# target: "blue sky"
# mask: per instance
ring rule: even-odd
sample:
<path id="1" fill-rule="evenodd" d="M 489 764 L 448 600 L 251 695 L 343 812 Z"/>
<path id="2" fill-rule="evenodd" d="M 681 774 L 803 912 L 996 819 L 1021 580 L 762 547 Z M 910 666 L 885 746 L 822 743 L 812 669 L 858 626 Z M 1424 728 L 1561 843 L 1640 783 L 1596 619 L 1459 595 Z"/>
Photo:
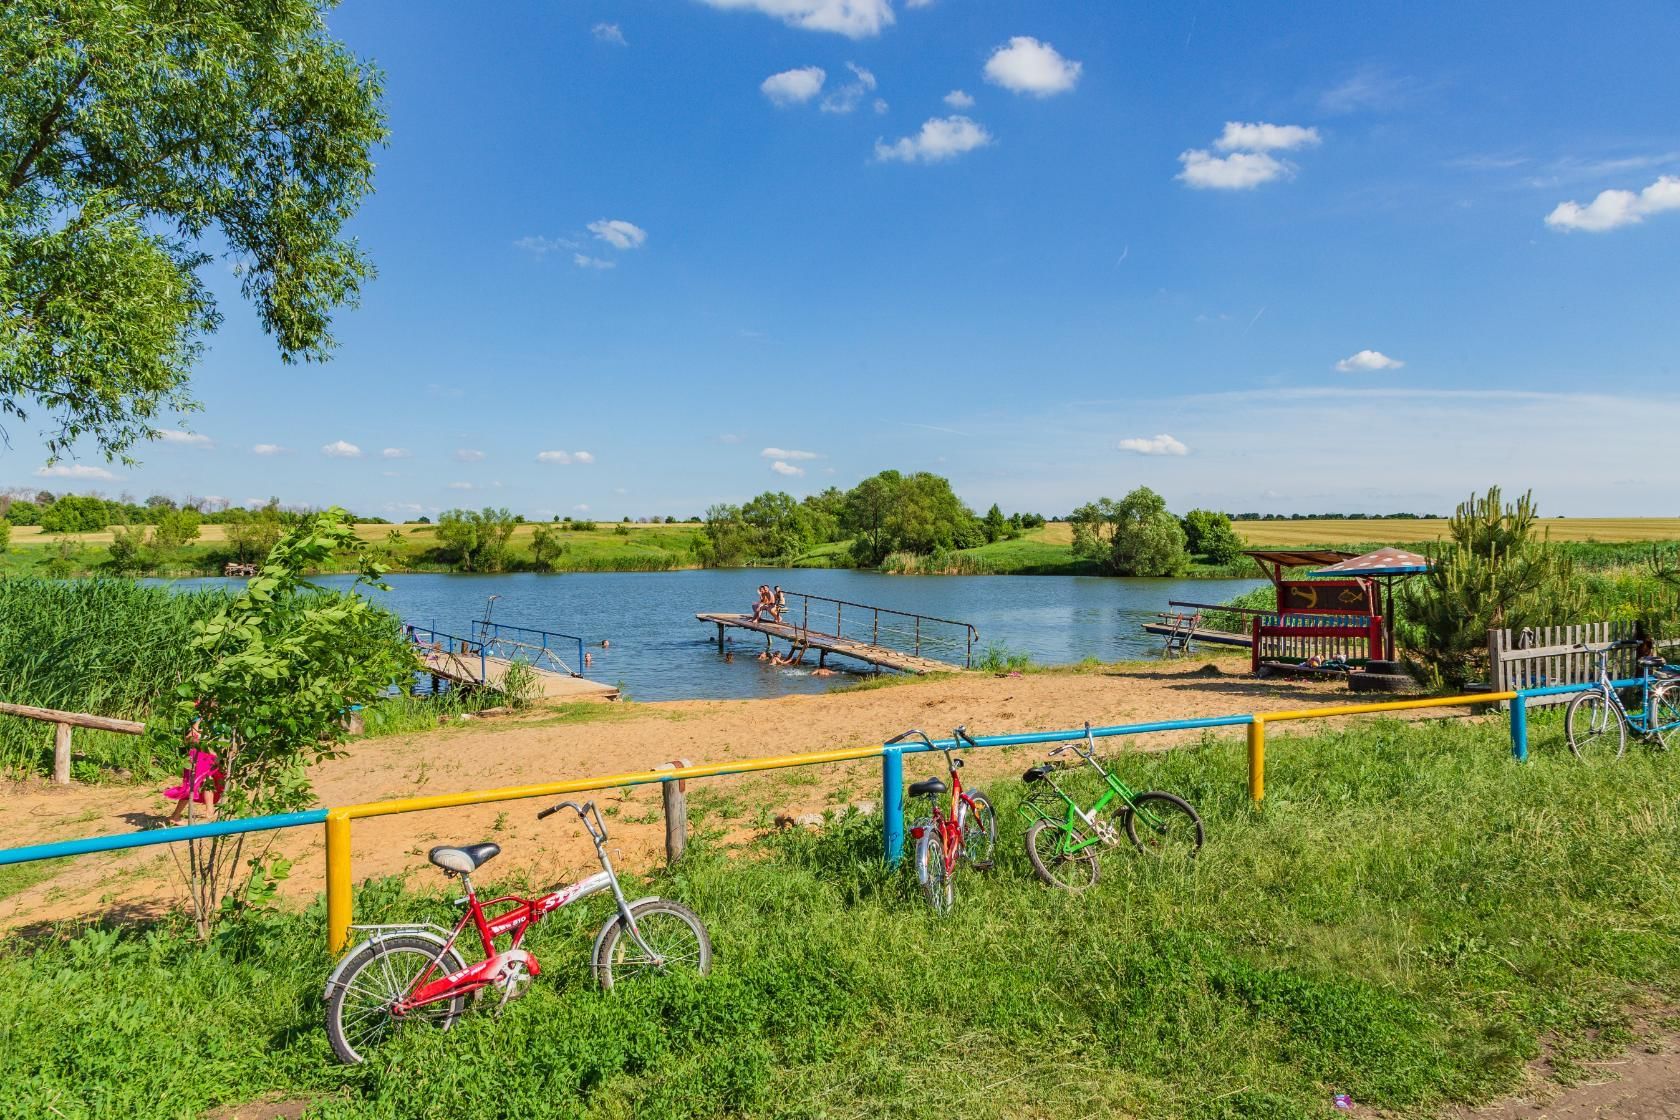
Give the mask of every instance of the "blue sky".
<path id="1" fill-rule="evenodd" d="M 355 231 L 381 270 L 360 308 L 339 316 L 340 352 L 327 366 L 283 367 L 223 268 L 211 275 L 227 316 L 193 383 L 204 409 L 130 467 L 86 457 L 38 477 L 44 454 L 27 425 L 13 425 L 0 468 L 5 484 L 339 504 L 392 517 L 488 503 L 535 515 L 687 515 L 773 487 L 799 495 L 890 467 L 946 473 L 970 504 L 1055 513 L 1147 483 L 1178 509 L 1445 511 L 1474 488 L 1534 488 L 1545 512 L 1579 515 L 1680 514 L 1666 487 L 1649 496 L 1680 425 L 1680 156 L 1679 8 L 1628 1 L 1602 19 L 1573 4 L 1081 4 L 988 0 L 606 0 L 479 5 L 349 0 L 331 18 L 336 33 L 386 71 L 392 138 Z"/>

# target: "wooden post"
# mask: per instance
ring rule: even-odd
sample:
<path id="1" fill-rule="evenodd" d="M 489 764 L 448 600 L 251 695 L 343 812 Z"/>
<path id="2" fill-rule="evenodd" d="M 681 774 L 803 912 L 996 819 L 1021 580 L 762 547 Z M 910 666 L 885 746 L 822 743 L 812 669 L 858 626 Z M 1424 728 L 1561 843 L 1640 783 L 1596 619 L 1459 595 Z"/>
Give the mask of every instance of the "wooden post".
<path id="1" fill-rule="evenodd" d="M 721 622 L 717 624 L 717 642 L 720 652 L 725 649 L 725 627 Z"/>
<path id="2" fill-rule="evenodd" d="M 71 782 L 71 740 L 72 726 L 66 722 L 55 723 L 54 746 L 54 783 L 66 785 Z"/>
<path id="3" fill-rule="evenodd" d="M 686 851 L 687 825 L 685 781 L 665 779 L 661 784 L 665 820 L 667 865 L 674 865 Z M 685 768 L 692 764 L 686 759 L 679 759 L 655 768 L 661 770 Z"/>

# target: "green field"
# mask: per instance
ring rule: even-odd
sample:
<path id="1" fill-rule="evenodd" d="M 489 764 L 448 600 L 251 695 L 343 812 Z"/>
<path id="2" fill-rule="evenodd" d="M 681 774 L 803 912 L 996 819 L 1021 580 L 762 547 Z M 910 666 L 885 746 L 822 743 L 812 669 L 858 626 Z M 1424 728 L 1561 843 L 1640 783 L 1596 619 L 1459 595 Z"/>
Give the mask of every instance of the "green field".
<path id="1" fill-rule="evenodd" d="M 1637 1009 L 1672 1007 L 1680 988 L 1680 811 L 1672 796 L 1680 759 L 1635 748 L 1622 763 L 1586 768 L 1561 751 L 1554 723 L 1538 720 L 1530 765 L 1513 764 L 1500 722 L 1371 723 L 1310 738 L 1273 735 L 1266 807 L 1257 813 L 1245 802 L 1240 739 L 1122 761 L 1128 779 L 1187 795 L 1206 817 L 1209 844 L 1194 867 L 1160 867 L 1111 851 L 1098 886 L 1080 897 L 1051 893 L 1031 878 L 1021 854 L 1016 781 L 993 786 L 1003 811 L 998 868 L 961 881 L 957 911 L 941 920 L 926 910 L 907 871 L 887 872 L 878 861 L 878 819 L 852 816 L 818 833 L 770 833 L 733 859 L 716 838 L 755 819 L 720 783 L 695 825 L 702 837 L 679 872 L 635 887 L 683 898 L 711 924 L 717 963 L 709 979 L 601 994 L 584 965 L 602 901 L 577 918 L 565 910 L 531 940 L 545 974 L 499 1021 L 479 1007 L 453 1032 L 408 1035 L 377 1063 L 349 1070 L 332 1064 L 321 1021 L 323 909 L 273 914 L 196 945 L 176 926 L 99 929 L 8 941 L 0 952 L 0 1115 L 197 1117 L 212 1108 L 273 1096 L 309 1101 L 309 1116 L 347 1118 L 555 1116 L 663 1118 L 762 1117 L 1052 1117 L 1273 1118 L 1330 1115 L 1332 1094 L 1349 1092 L 1364 1114 L 1415 1117 L 1512 1093 L 1540 1055 L 1564 1081 L 1632 1045 Z M 447 894 L 414 895 L 387 881 L 359 886 L 357 920 L 453 919 Z"/>

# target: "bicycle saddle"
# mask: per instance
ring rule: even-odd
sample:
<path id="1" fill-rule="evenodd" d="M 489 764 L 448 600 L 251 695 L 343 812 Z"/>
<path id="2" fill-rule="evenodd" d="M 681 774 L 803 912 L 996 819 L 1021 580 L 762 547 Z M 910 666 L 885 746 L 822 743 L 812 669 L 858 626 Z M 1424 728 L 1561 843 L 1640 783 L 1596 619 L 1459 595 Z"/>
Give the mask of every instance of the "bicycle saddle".
<path id="1" fill-rule="evenodd" d="M 908 791 L 912 797 L 924 797 L 935 798 L 945 793 L 947 788 L 945 783 L 940 778 L 932 778 L 911 784 Z"/>
<path id="2" fill-rule="evenodd" d="M 1045 781 L 1047 777 L 1047 772 L 1044 766 L 1034 766 L 1026 771 L 1022 776 L 1023 782 L 1032 783 Z"/>
<path id="3" fill-rule="evenodd" d="M 1664 658 L 1660 656 L 1646 656 L 1638 659 L 1638 664 L 1643 667 L 1651 668 L 1662 667 L 1665 663 Z"/>
<path id="4" fill-rule="evenodd" d="M 487 842 L 475 844 L 456 846 L 440 846 L 429 849 L 428 858 L 433 864 L 447 871 L 464 874 L 474 871 L 500 853 L 500 846 L 494 843 Z"/>

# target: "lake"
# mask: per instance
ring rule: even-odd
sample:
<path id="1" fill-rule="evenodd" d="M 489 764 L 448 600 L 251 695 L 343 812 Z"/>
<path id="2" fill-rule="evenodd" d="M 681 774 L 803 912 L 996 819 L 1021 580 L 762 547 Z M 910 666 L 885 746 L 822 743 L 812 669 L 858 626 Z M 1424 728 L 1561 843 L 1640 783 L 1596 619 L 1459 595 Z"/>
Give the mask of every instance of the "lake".
<path id="1" fill-rule="evenodd" d="M 1092 657 L 1107 661 L 1156 655 L 1163 642 L 1140 629 L 1172 599 L 1217 603 L 1264 583 L 1260 580 L 1186 580 L 1042 576 L 893 576 L 839 569 L 749 569 L 644 573 L 508 574 L 409 574 L 388 576 L 392 591 L 370 596 L 409 621 L 466 637 L 494 594 L 494 621 L 578 635 L 590 643 L 594 662 L 586 676 L 622 686 L 633 699 L 746 698 L 821 691 L 856 679 L 847 673 L 821 678 L 802 667 L 771 667 L 754 659 L 763 639 L 735 630 L 735 660 L 727 663 L 716 647 L 716 627 L 695 620 L 696 611 L 748 612 L 760 582 L 823 596 L 970 622 L 978 628 L 977 656 L 993 643 L 1030 655 L 1038 664 L 1065 664 Z M 351 576 L 320 577 L 326 586 L 349 587 Z M 176 586 L 234 585 L 236 581 L 190 580 Z"/>

